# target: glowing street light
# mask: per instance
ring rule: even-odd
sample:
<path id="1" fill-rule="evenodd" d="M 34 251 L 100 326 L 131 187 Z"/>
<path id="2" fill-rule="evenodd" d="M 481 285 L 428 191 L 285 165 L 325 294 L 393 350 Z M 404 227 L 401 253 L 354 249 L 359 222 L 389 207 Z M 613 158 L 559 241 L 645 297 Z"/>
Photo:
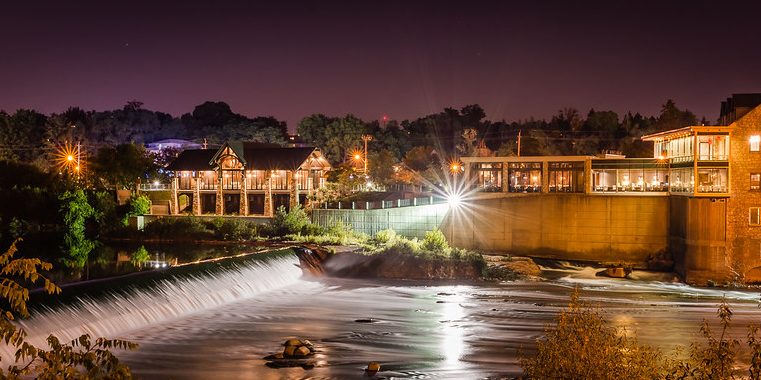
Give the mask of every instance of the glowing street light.
<path id="1" fill-rule="evenodd" d="M 456 159 L 454 159 L 450 161 L 449 166 L 449 170 L 452 175 L 456 175 L 459 174 L 464 171 L 464 167 L 460 161 Z"/>

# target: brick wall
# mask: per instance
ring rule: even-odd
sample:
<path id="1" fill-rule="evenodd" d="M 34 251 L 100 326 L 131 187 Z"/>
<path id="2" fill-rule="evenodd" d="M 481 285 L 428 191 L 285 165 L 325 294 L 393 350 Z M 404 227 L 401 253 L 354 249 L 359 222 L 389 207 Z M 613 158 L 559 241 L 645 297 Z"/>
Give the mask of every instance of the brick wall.
<path id="1" fill-rule="evenodd" d="M 727 205 L 727 239 L 729 246 L 727 253 L 727 259 L 736 275 L 743 277 L 747 281 L 756 282 L 761 281 L 761 268 L 754 270 L 752 268 L 761 267 L 761 226 L 749 226 L 749 207 L 761 207 L 761 190 L 750 191 L 750 173 L 761 173 L 761 152 L 751 152 L 749 141 L 751 135 L 761 135 L 761 106 L 754 109 L 732 124 L 734 128 L 730 136 L 731 150 L 730 179 L 731 195 Z"/>

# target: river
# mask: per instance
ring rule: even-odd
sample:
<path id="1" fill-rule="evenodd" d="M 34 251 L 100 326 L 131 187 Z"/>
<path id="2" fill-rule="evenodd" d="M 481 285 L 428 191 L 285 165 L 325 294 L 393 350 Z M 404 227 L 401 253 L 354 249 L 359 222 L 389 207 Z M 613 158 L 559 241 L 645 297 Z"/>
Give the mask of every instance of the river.
<path id="1" fill-rule="evenodd" d="M 566 267 L 544 271 L 546 281 L 521 281 L 508 283 L 461 285 L 303 277 L 294 255 L 281 255 L 274 258 L 249 261 L 212 271 L 201 271 L 190 276 L 162 279 L 146 289 L 135 289 L 94 299 L 86 297 L 52 309 L 38 308 L 33 318 L 23 323 L 32 338 L 38 341 L 51 332 L 63 337 L 72 337 L 83 332 L 131 340 L 140 344 L 139 350 L 119 354 L 140 378 L 253 379 L 304 378 L 360 378 L 369 361 L 381 362 L 382 370 L 377 376 L 400 378 L 438 378 L 465 379 L 513 377 L 521 373 L 518 360 L 521 351 L 529 354 L 544 328 L 566 304 L 574 287 L 581 287 L 583 298 L 601 306 L 612 323 L 635 332 L 641 341 L 668 351 L 697 339 L 703 318 L 715 321 L 716 306 L 724 295 L 734 308 L 733 333 L 741 339 L 746 333 L 744 326 L 761 320 L 757 292 L 696 288 L 663 280 L 670 277 L 635 272 L 641 280 L 596 279 L 591 268 Z M 307 370 L 300 368 L 276 369 L 266 367 L 263 357 L 282 350 L 281 343 L 292 336 L 312 340 L 318 351 L 315 368 Z"/>

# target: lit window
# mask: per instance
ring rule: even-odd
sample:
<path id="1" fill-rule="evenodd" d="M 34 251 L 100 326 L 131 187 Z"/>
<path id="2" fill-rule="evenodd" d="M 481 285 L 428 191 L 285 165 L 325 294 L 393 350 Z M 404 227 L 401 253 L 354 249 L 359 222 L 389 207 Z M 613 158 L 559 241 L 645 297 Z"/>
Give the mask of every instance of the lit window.
<path id="1" fill-rule="evenodd" d="M 761 225 L 761 207 L 752 207 L 750 208 L 749 209 L 749 225 L 756 226 L 757 226 Z"/>
<path id="2" fill-rule="evenodd" d="M 750 190 L 761 190 L 761 173 L 751 173 L 750 176 Z"/>
<path id="3" fill-rule="evenodd" d="M 755 152 L 761 151 L 761 135 L 752 135 L 749 140 L 750 142 L 750 151 Z"/>

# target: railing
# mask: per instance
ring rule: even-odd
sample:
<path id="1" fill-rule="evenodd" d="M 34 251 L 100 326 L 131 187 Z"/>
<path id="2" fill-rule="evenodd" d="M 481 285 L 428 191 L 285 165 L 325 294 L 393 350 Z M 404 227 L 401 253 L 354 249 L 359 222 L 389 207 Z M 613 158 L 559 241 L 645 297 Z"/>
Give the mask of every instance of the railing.
<path id="1" fill-rule="evenodd" d="M 323 203 L 321 209 L 344 209 L 367 210 L 382 209 L 406 207 L 438 204 L 442 204 L 447 202 L 446 198 L 431 196 L 427 197 L 420 197 L 409 199 L 386 200 L 378 201 L 349 201 L 327 202 Z"/>
<path id="2" fill-rule="evenodd" d="M 140 183 L 138 189 L 141 191 L 162 191 L 171 189 L 171 185 L 170 184 L 160 183 Z"/>

